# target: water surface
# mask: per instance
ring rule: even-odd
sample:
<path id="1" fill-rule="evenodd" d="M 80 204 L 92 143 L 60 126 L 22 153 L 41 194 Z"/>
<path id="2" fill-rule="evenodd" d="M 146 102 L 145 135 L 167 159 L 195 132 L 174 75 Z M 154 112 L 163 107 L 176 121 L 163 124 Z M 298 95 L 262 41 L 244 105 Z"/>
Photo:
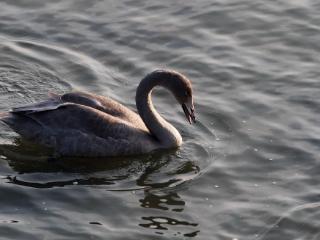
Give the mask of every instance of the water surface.
<path id="1" fill-rule="evenodd" d="M 193 82 L 198 123 L 192 126 L 187 123 L 179 106 L 173 104 L 174 100 L 166 91 L 159 89 L 154 95 L 157 110 L 171 122 L 182 134 L 184 143 L 180 149 L 135 157 L 107 159 L 70 159 L 52 162 L 44 160 L 51 154 L 47 150 L 24 141 L 3 124 L 0 127 L 1 153 L 0 158 L 0 239 L 226 239 L 235 240 L 320 239 L 320 162 L 320 97 L 319 93 L 320 59 L 320 5 L 313 0 L 293 1 L 272 0 L 268 1 L 229 0 L 225 1 L 162 1 L 156 3 L 136 0 L 126 1 L 16 1 L 0 1 L 0 111 L 6 111 L 12 107 L 44 99 L 48 92 L 62 93 L 72 90 L 83 90 L 112 97 L 135 110 L 134 98 L 136 86 L 144 75 L 157 68 L 171 68 L 186 74 Z"/>

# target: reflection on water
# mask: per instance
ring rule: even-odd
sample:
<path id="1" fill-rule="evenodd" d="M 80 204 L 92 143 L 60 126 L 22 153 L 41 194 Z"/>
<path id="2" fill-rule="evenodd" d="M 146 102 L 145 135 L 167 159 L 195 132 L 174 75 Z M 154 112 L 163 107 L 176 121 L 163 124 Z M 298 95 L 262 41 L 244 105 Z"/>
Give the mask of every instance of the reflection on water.
<path id="1" fill-rule="evenodd" d="M 142 207 L 149 208 L 153 208 L 157 209 L 173 211 L 177 212 L 181 212 L 183 211 L 183 207 L 186 203 L 181 199 L 177 193 L 173 192 L 163 192 L 147 191 L 146 190 L 144 199 L 140 200 L 141 204 Z"/>
<path id="2" fill-rule="evenodd" d="M 184 221 L 179 220 L 172 218 L 157 216 L 152 216 L 148 217 L 142 217 L 142 219 L 149 223 L 138 224 L 143 227 L 148 228 L 159 230 L 168 230 L 169 225 L 174 226 L 178 226 L 175 228 L 179 228 L 179 226 L 190 226 L 195 227 L 199 225 L 195 223 L 191 223 Z M 196 231 L 188 233 L 184 233 L 184 234 L 178 231 L 176 234 L 182 234 L 185 236 L 192 237 L 196 236 L 199 231 L 199 230 Z M 161 234 L 163 234 L 163 232 L 156 231 L 156 233 Z M 183 229 L 185 230 L 189 228 L 184 227 Z"/>
<path id="3" fill-rule="evenodd" d="M 15 138 L 14 145 L 1 145 L 2 159 L 6 160 L 11 168 L 19 174 L 5 176 L 2 180 L 9 184 L 38 189 L 48 189 L 53 188 L 89 186 L 98 187 L 112 192 L 125 191 L 131 192 L 142 191 L 144 197 L 139 200 L 141 208 L 169 211 L 175 214 L 163 214 L 159 212 L 155 215 L 146 215 L 142 214 L 141 219 L 138 223 L 139 227 L 147 228 L 154 231 L 158 235 L 168 234 L 168 231 L 175 236 L 195 237 L 199 231 L 199 224 L 184 218 L 183 212 L 186 204 L 176 191 L 178 187 L 197 176 L 200 171 L 200 167 L 193 162 L 188 160 L 183 160 L 181 156 L 179 157 L 180 161 L 177 163 L 177 154 L 184 154 L 176 151 L 157 152 L 145 156 L 117 158 L 110 158 L 106 159 L 102 158 L 72 158 L 54 159 L 49 155 L 52 155 L 52 151 L 19 138 Z M 101 226 L 104 224 L 98 221 L 92 221 L 88 224 Z M 11 223 L 15 223 L 19 221 L 11 221 Z M 148 213 L 143 210 L 142 213 Z"/>
<path id="4" fill-rule="evenodd" d="M 160 151 L 147 155 L 116 158 L 52 158 L 52 150 L 35 144 L 20 138 L 15 138 L 14 145 L 6 144 L 0 146 L 2 158 L 7 160 L 10 167 L 20 175 L 6 177 L 9 183 L 37 188 L 44 188 L 61 187 L 71 185 L 121 185 L 121 189 L 115 187 L 109 190 L 116 191 L 129 191 L 136 188 L 130 185 L 134 184 L 142 189 L 154 189 L 159 188 L 164 189 L 176 186 L 192 178 L 198 174 L 200 169 L 194 162 L 187 160 L 176 161 L 176 150 L 164 151 Z M 46 173 L 46 177 L 42 176 L 40 182 L 37 182 L 37 177 L 40 177 L 40 173 Z M 57 178 L 57 172 L 61 175 L 61 182 Z M 22 179 L 34 179 L 34 181 L 26 181 Z M 56 181 L 49 181 L 52 176 Z M 68 173 L 73 173 L 72 177 Z M 125 187 L 125 182 L 129 184 Z"/>
<path id="5" fill-rule="evenodd" d="M 177 212 L 174 214 L 167 214 L 163 215 L 160 211 L 157 216 L 142 216 L 141 218 L 143 221 L 139 225 L 139 226 L 156 230 L 155 232 L 158 234 L 164 234 L 163 230 L 167 230 L 174 231 L 173 235 L 196 236 L 199 231 L 200 230 L 196 230 L 199 224 L 181 219 L 183 219 L 182 211 L 183 213 L 186 202 L 175 192 L 170 191 L 144 190 L 144 198 L 140 199 L 141 207 L 150 209 L 160 209 L 158 210 Z M 179 230 L 179 226 L 183 226 L 183 228 Z M 171 215 L 173 217 L 167 217 Z"/>

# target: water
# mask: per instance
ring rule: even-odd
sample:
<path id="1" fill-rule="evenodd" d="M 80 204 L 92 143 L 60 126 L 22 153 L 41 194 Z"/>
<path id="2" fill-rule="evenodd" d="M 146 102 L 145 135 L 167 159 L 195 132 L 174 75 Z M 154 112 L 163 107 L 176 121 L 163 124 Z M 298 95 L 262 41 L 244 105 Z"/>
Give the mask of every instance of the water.
<path id="1" fill-rule="evenodd" d="M 25 142 L 4 125 L 0 127 L 2 150 L 0 161 L 0 239 L 218 239 L 241 240 L 299 239 L 320 240 L 320 158 L 320 101 L 319 94 L 320 58 L 320 5 L 313 0 L 291 1 L 276 0 L 266 1 L 232 0 L 224 1 L 166 1 L 156 2 L 132 0 L 128 1 L 12 1 L 0 2 L 0 111 L 45 98 L 48 91 L 60 93 L 78 89 L 109 96 L 133 108 L 136 85 L 145 74 L 159 67 L 173 68 L 187 75 L 193 82 L 198 123 L 191 126 L 187 123 L 179 106 L 171 104 L 175 100 L 160 89 L 154 95 L 157 110 L 178 128 L 184 139 L 184 145 L 178 150 L 131 158 L 111 159 L 73 159 L 57 162 L 45 162 L 46 150 Z"/>

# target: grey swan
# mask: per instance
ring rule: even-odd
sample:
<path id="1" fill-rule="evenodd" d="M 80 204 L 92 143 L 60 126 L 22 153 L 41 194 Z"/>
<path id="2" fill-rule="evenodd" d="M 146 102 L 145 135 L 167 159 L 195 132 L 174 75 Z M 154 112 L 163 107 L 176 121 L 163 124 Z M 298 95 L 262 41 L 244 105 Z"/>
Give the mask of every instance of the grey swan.
<path id="1" fill-rule="evenodd" d="M 49 147 L 53 148 L 58 156 L 96 157 L 123 156 L 143 154 L 159 149 L 176 148 L 182 144 L 182 138 L 178 130 L 165 120 L 154 108 L 151 97 L 152 90 L 158 85 L 171 91 L 177 101 L 181 104 L 186 117 L 190 124 L 195 122 L 195 117 L 191 83 L 189 79 L 180 73 L 172 70 L 155 70 L 142 79 L 136 91 L 136 105 L 139 115 L 123 105 L 109 98 L 85 92 L 72 92 L 61 95 L 53 94 L 45 101 L 21 107 L 14 108 L 8 112 L 0 113 L 0 120 L 9 126 L 24 138 Z"/>

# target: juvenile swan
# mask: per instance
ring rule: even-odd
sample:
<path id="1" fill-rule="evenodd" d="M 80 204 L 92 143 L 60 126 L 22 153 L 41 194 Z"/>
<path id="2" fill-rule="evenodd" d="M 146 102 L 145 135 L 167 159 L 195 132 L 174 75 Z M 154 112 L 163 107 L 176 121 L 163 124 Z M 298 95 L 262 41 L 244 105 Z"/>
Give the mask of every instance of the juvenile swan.
<path id="1" fill-rule="evenodd" d="M 155 86 L 161 86 L 172 92 L 176 99 L 181 104 L 187 120 L 191 125 L 195 120 L 191 81 L 183 75 L 175 71 L 167 70 L 156 70 L 142 79 L 136 91 L 136 105 L 139 115 L 121 104 L 109 98 L 83 92 L 73 92 L 60 95 L 51 95 L 46 101 L 26 106 L 15 108 L 8 112 L 0 114 L 0 120 L 7 124 L 15 131 L 25 138 L 53 148 L 58 156 L 84 156 L 93 157 L 130 155 L 147 153 L 157 149 L 175 148 L 181 145 L 182 139 L 177 129 L 160 116 L 153 106 L 151 96 L 152 91 Z"/>

